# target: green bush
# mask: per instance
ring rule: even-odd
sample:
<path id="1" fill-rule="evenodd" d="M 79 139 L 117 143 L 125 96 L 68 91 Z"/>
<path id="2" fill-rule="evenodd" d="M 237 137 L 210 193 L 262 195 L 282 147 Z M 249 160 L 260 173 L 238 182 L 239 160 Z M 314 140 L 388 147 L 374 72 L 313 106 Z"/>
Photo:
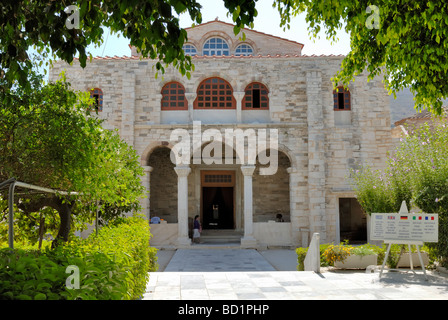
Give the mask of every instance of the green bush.
<path id="1" fill-rule="evenodd" d="M 101 273 L 106 271 L 115 274 L 116 279 L 111 279 L 114 277 L 103 277 L 103 281 L 116 281 L 116 287 L 122 287 L 123 290 L 117 290 L 122 293 L 121 299 L 136 299 L 142 296 L 145 290 L 149 276 L 148 272 L 157 270 L 157 259 L 156 254 L 157 250 L 149 247 L 150 234 L 148 221 L 138 217 L 120 218 L 114 223 L 100 229 L 98 235 L 94 233 L 84 240 L 80 239 L 68 243 L 57 249 L 65 256 L 82 258 L 85 261 L 92 261 L 85 265 L 85 269 L 80 268 L 81 274 L 81 288 L 70 295 L 72 298 L 93 299 L 97 297 L 101 297 L 101 299 L 108 299 L 106 293 L 97 291 L 103 289 L 96 286 L 91 285 L 91 281 L 96 282 L 99 280 L 94 278 L 102 277 Z M 119 265 L 120 269 L 115 269 L 112 265 Z M 102 258 L 97 254 L 101 254 L 108 258 Z M 115 293 L 110 298 L 116 299 Z M 123 275 L 125 283 L 120 280 Z M 109 264 L 108 260 L 113 262 L 113 264 Z"/>
<path id="2" fill-rule="evenodd" d="M 365 244 L 360 246 L 355 246 L 355 247 L 343 242 L 336 246 L 332 244 L 321 244 L 319 248 L 320 252 L 320 266 L 325 267 L 332 266 L 336 259 L 329 258 L 329 256 L 342 255 L 340 256 L 355 255 L 359 255 L 361 256 L 371 254 L 377 254 L 378 258 L 378 261 L 383 261 L 385 254 L 386 249 L 373 245 L 369 244 Z M 300 271 L 304 271 L 304 262 L 308 249 L 301 247 L 296 249 L 297 259 L 298 263 L 297 270 Z M 343 254 L 340 253 L 346 248 L 347 252 Z"/>
<path id="3" fill-rule="evenodd" d="M 298 262 L 297 270 L 300 271 L 304 271 L 304 260 L 305 260 L 308 249 L 308 247 L 304 248 L 300 247 L 296 249 L 296 253 L 298 256 L 297 260 Z M 319 248 L 320 252 L 320 267 L 324 267 L 328 266 L 328 264 L 323 256 L 323 254 L 330 244 L 321 244 Z"/>
<path id="4" fill-rule="evenodd" d="M 148 221 L 139 217 L 123 218 L 111 225 L 100 229 L 98 235 L 93 234 L 86 239 L 77 238 L 53 250 L 42 251 L 17 249 L 12 252 L 6 248 L 0 250 L 0 299 L 52 299 L 59 300 L 63 299 L 102 300 L 122 300 L 137 299 L 143 295 L 149 276 L 148 272 L 157 270 L 157 264 L 156 249 L 149 247 L 150 234 Z M 76 266 L 79 271 L 79 289 L 69 289 L 66 285 L 66 281 L 70 274 L 65 272 L 68 266 Z"/>
<path id="5" fill-rule="evenodd" d="M 0 250 L 0 300 L 58 300 L 66 298 L 65 285 L 65 280 L 67 276 L 65 273 L 65 268 L 55 262 L 49 257 L 35 250 L 16 249 L 12 251 L 8 248 L 4 248 Z"/>
<path id="6" fill-rule="evenodd" d="M 408 129 L 409 135 L 403 138 L 398 148 L 388 159 L 385 170 L 379 171 L 374 171 L 367 165 L 351 172 L 351 177 L 356 196 L 365 213 L 370 214 L 374 212 L 398 212 L 402 201 L 406 201 L 408 208 L 416 208 L 427 213 L 437 213 L 439 217 L 439 232 L 438 243 L 431 243 L 427 244 L 430 250 L 430 256 L 438 261 L 443 267 L 448 267 L 448 150 L 447 146 L 448 140 L 448 127 L 444 124 L 432 127 L 426 124 L 415 130 Z"/>

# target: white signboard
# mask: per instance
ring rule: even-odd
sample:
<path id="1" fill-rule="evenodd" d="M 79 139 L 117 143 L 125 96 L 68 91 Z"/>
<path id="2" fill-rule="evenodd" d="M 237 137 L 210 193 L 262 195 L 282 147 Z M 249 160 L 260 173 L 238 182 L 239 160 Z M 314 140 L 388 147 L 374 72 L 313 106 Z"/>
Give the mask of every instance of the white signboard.
<path id="1" fill-rule="evenodd" d="M 371 218 L 371 240 L 384 240 L 403 241 L 404 243 L 408 241 L 438 242 L 438 214 L 414 214 L 400 211 L 400 213 L 372 213 Z"/>

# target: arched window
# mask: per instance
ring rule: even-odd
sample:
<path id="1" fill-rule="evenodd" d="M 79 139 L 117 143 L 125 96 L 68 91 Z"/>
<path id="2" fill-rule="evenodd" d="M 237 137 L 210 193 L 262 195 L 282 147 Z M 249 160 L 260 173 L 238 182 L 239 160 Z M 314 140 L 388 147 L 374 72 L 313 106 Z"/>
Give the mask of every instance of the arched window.
<path id="1" fill-rule="evenodd" d="M 203 55 L 212 56 L 214 55 L 219 56 L 228 56 L 230 55 L 230 51 L 229 46 L 226 41 L 220 38 L 212 38 L 208 40 L 204 43 L 203 50 Z"/>
<path id="2" fill-rule="evenodd" d="M 347 91 L 342 85 L 335 90 L 333 91 L 334 101 L 334 110 L 337 111 L 351 110 L 351 109 L 350 93 L 348 89 Z"/>
<path id="3" fill-rule="evenodd" d="M 255 82 L 250 84 L 245 88 L 245 93 L 242 104 L 242 110 L 252 110 L 254 109 L 259 110 L 269 110 L 269 98 L 268 96 L 269 92 L 266 86 L 261 83 Z"/>
<path id="4" fill-rule="evenodd" d="M 185 89 L 183 85 L 177 82 L 170 82 L 166 84 L 162 87 L 162 92 L 161 110 L 188 110 L 188 104 L 187 100 L 185 96 Z"/>
<path id="5" fill-rule="evenodd" d="M 187 44 L 183 46 L 183 48 L 185 55 L 192 56 L 193 56 L 197 55 L 197 51 L 196 47 L 192 46 L 194 45 Z"/>
<path id="6" fill-rule="evenodd" d="M 242 55 L 244 56 L 248 56 L 253 54 L 253 48 L 249 45 L 245 44 L 241 44 L 236 48 L 235 55 L 238 56 Z"/>
<path id="7" fill-rule="evenodd" d="M 103 93 L 101 89 L 97 88 L 94 88 L 90 90 L 90 96 L 93 100 L 94 98 L 94 103 L 92 106 L 95 111 L 101 112 L 103 109 Z"/>
<path id="8" fill-rule="evenodd" d="M 194 109 L 235 109 L 237 104 L 233 95 L 233 90 L 230 84 L 226 81 L 220 78 L 214 77 L 216 78 L 210 78 L 202 81 L 198 88 L 197 92 L 197 96 L 194 105 Z"/>

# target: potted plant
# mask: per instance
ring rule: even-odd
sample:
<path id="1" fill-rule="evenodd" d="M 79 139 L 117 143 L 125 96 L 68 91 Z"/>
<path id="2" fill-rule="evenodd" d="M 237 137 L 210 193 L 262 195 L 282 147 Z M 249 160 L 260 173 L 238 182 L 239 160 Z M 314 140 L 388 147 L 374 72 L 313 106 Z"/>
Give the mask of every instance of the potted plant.
<path id="1" fill-rule="evenodd" d="M 379 255 L 382 255 L 381 248 L 368 244 L 360 246 L 351 246 L 345 243 L 342 243 L 336 246 L 334 245 L 328 247 L 328 249 L 324 252 L 324 256 L 327 261 L 336 268 L 345 269 L 366 269 L 370 265 L 377 265 Z"/>

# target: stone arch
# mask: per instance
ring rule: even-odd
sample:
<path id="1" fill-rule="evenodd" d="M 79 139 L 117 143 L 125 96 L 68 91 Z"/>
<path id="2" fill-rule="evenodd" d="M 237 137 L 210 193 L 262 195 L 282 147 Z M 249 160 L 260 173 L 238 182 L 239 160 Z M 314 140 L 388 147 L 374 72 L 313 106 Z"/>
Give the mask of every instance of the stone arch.
<path id="1" fill-rule="evenodd" d="M 226 149 L 227 148 L 227 152 L 231 149 L 232 153 L 232 157 L 233 159 L 231 164 L 240 164 L 237 159 L 238 154 L 236 153 L 235 146 L 231 146 L 225 142 L 225 138 L 221 140 L 205 141 L 202 142 L 200 147 L 192 148 L 191 157 L 191 164 L 193 164 L 194 156 L 201 156 L 201 164 L 204 164 L 204 160 L 202 157 L 204 149 L 208 146 L 213 147 L 214 145 L 212 144 L 222 144 L 221 150 L 222 152 L 222 165 L 225 165 Z M 221 133 L 223 136 L 224 138 L 224 134 Z M 200 152 L 200 154 L 197 153 Z M 212 157 L 214 156 L 213 154 Z"/>
<path id="2" fill-rule="evenodd" d="M 277 169 L 274 174 L 264 175 L 260 175 L 260 168 L 269 166 L 273 164 L 266 164 L 264 165 L 259 162 L 259 157 L 257 156 L 256 168 L 253 175 L 254 222 L 266 222 L 270 220 L 276 220 L 278 214 L 282 216 L 283 221 L 288 222 L 291 220 L 290 179 L 289 169 L 292 165 L 290 159 L 286 153 L 277 149 L 278 153 Z"/>
<path id="3" fill-rule="evenodd" d="M 170 149 L 171 149 L 175 146 L 168 141 L 155 141 L 153 142 L 152 142 L 146 147 L 141 156 L 140 160 L 140 164 L 143 166 L 147 166 L 148 164 L 149 157 L 154 150 L 155 149 L 159 147 L 167 147 Z"/>
<path id="4" fill-rule="evenodd" d="M 170 223 L 178 223 L 177 205 L 178 191 L 177 193 L 178 183 L 178 178 L 174 169 L 175 167 L 170 158 L 171 148 L 166 145 L 158 145 L 153 148 L 147 159 L 147 164 L 151 167 L 150 180 L 150 190 L 149 194 L 150 200 L 150 217 L 156 216 Z"/>
<path id="5" fill-rule="evenodd" d="M 210 38 L 216 37 L 221 38 L 225 40 L 229 46 L 230 53 L 232 52 L 231 49 L 234 45 L 234 42 L 232 38 L 226 33 L 222 31 L 214 30 L 210 31 L 203 35 L 199 42 L 198 40 L 199 49 L 198 47 L 196 48 L 200 50 L 200 55 L 203 56 L 203 47 L 207 40 L 212 39 Z"/>
<path id="6" fill-rule="evenodd" d="M 255 42 L 250 39 L 247 38 L 243 41 L 238 41 L 234 42 L 231 48 L 231 54 L 234 55 L 237 47 L 242 44 L 246 44 L 252 47 L 253 51 L 253 56 L 259 55 L 258 54 L 259 50 Z"/>

